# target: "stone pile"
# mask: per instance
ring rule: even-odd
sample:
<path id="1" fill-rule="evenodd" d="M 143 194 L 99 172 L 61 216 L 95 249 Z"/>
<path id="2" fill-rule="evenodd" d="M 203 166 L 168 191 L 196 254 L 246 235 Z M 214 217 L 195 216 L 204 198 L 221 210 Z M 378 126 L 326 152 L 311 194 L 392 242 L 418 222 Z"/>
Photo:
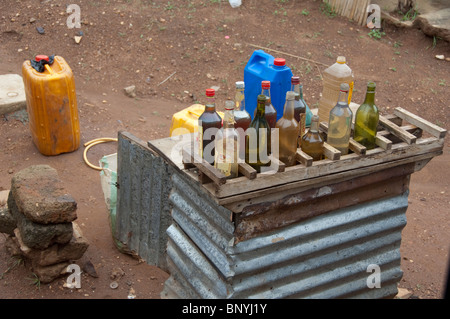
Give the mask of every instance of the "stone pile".
<path id="1" fill-rule="evenodd" d="M 4 244 L 11 255 L 19 255 L 31 261 L 32 271 L 39 279 L 41 283 L 48 283 L 65 274 L 68 266 L 76 260 L 81 258 L 89 246 L 79 227 L 74 221 L 77 217 L 76 211 L 77 203 L 66 191 L 59 178 L 56 170 L 47 165 L 35 165 L 27 168 L 15 174 L 11 181 L 11 188 L 8 194 L 6 205 L 0 205 L 0 232 L 10 235 Z"/>

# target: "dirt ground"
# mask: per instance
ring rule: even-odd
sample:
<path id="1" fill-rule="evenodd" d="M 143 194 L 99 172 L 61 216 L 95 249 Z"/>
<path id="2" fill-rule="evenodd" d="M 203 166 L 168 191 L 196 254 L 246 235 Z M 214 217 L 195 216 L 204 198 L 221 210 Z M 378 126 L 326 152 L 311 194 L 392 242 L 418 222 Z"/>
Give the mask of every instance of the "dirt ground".
<path id="1" fill-rule="evenodd" d="M 140 0 L 72 1 L 81 7 L 81 28 L 68 29 L 67 24 L 66 1 L 23 0 L 19 1 L 0 1 L 0 74 L 15 73 L 20 75 L 22 62 L 38 54 L 59 55 L 66 59 L 75 74 L 81 129 L 82 143 L 101 137 L 117 137 L 118 130 L 126 130 L 144 140 L 168 137 L 172 114 L 195 103 L 204 101 L 204 90 L 212 86 L 218 87 L 218 109 L 223 110 L 224 100 L 234 97 L 234 82 L 243 79 L 244 68 L 256 45 L 281 52 L 265 51 L 275 56 L 286 58 L 288 66 L 302 79 L 306 101 L 312 109 L 317 106 L 322 88 L 321 72 L 340 55 L 345 55 L 356 77 L 353 101 L 362 104 L 368 80 L 377 81 L 377 104 L 382 114 L 390 114 L 394 107 L 400 106 L 446 129 L 450 128 L 450 62 L 434 58 L 440 53 L 450 58 L 450 44 L 438 38 L 432 38 L 415 29 L 399 29 L 383 24 L 384 33 L 379 40 L 368 35 L 370 30 L 342 17 L 334 17 L 321 7 L 321 1 L 267 0 L 244 0 L 241 7 L 234 9 L 224 0 L 152 1 Z M 90 245 L 83 258 L 76 263 L 82 266 L 89 260 L 97 270 L 98 278 L 82 273 L 82 289 L 63 288 L 65 277 L 50 284 L 38 284 L 29 265 L 12 260 L 3 248 L 4 236 L 0 234 L 0 299 L 43 299 L 89 299 L 120 298 L 157 299 L 168 274 L 118 251 L 113 243 L 98 171 L 89 168 L 83 160 L 83 146 L 73 153 L 52 157 L 42 156 L 33 144 L 24 113 L 0 117 L 0 190 L 9 189 L 12 175 L 25 167 L 36 164 L 47 164 L 56 168 L 68 191 L 78 202 L 77 221 Z M 420 171 L 412 175 L 406 227 L 403 232 L 401 249 L 403 277 L 398 286 L 412 291 L 412 298 L 439 299 L 443 296 L 450 249 L 449 196 L 450 161 L 449 140 L 447 136 L 443 155 L 436 157 Z M 89 153 L 89 160 L 96 165 L 102 156 L 116 152 L 116 143 L 95 146 Z M 124 273 L 116 290 L 110 287 L 111 275 L 120 268 Z M 137 96 L 131 99 L 122 90 L 129 85 L 136 85 Z M 74 38 L 81 30 L 83 39 L 77 44 Z M 36 27 L 44 28 L 45 34 L 38 34 Z"/>

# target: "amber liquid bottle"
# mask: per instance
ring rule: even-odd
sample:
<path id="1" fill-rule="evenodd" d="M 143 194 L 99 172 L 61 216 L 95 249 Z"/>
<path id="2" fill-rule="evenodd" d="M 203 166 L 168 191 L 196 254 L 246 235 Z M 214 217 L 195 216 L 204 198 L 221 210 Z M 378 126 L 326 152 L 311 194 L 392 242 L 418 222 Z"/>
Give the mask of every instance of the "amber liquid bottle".
<path id="1" fill-rule="evenodd" d="M 300 147 L 301 143 L 302 136 L 304 135 L 306 128 L 306 106 L 301 98 L 301 94 L 302 94 L 301 90 L 300 79 L 298 76 L 293 76 L 291 79 L 291 91 L 295 92 L 294 117 L 299 124 L 298 147 Z"/>
<path id="2" fill-rule="evenodd" d="M 277 135 L 279 136 L 278 140 L 279 146 L 279 159 L 287 166 L 291 166 L 296 163 L 295 156 L 297 150 L 297 146 L 299 133 L 299 129 L 300 125 L 294 117 L 294 111 L 296 94 L 292 91 L 288 91 L 286 94 L 286 100 L 283 115 L 276 124 L 276 129 L 278 129 Z M 272 143 L 276 143 L 276 139 L 272 139 Z"/>
<path id="3" fill-rule="evenodd" d="M 277 120 L 277 112 L 273 105 L 271 101 L 271 97 L 270 93 L 271 83 L 270 81 L 262 81 L 261 85 L 262 89 L 261 95 L 262 95 L 266 96 L 265 113 L 265 117 L 270 127 L 271 128 L 275 128 Z"/>
<path id="4" fill-rule="evenodd" d="M 376 141 L 377 128 L 379 120 L 379 112 L 377 107 L 375 104 L 375 94 L 376 84 L 373 82 L 369 82 L 367 86 L 367 90 L 365 100 L 363 104 L 361 104 L 356 113 L 355 118 L 354 140 L 366 147 L 368 150 L 372 149 L 376 147 Z"/>
<path id="5" fill-rule="evenodd" d="M 335 148 L 340 151 L 342 155 L 348 154 L 349 143 L 351 131 L 351 127 L 353 115 L 351 110 L 348 104 L 348 99 L 349 85 L 346 83 L 342 83 L 340 87 L 340 92 L 336 106 L 330 111 L 327 138 L 327 143 Z"/>
<path id="6" fill-rule="evenodd" d="M 317 115 L 313 115 L 311 119 L 311 124 L 310 129 L 306 132 L 302 138 L 301 149 L 305 153 L 312 157 L 314 161 L 321 160 L 323 157 L 323 147 L 324 141 L 322 137 L 319 132 L 319 118 Z"/>
<path id="7" fill-rule="evenodd" d="M 234 116 L 235 123 L 234 126 L 239 135 L 239 156 L 243 161 L 245 158 L 245 132 L 250 125 L 251 121 L 251 117 L 245 109 L 245 92 L 244 94 L 245 87 L 245 83 L 242 81 L 237 81 L 236 84 L 235 105 Z"/>
<path id="8" fill-rule="evenodd" d="M 257 107 L 255 116 L 247 130 L 246 139 L 246 146 L 245 159 L 246 163 L 253 167 L 257 172 L 261 172 L 261 168 L 265 166 L 270 166 L 271 164 L 269 157 L 271 149 L 271 129 L 265 117 L 266 101 L 266 96 L 259 94 L 257 102 Z"/>
<path id="9" fill-rule="evenodd" d="M 215 158 L 214 167 L 223 173 L 228 178 L 234 178 L 238 176 L 238 164 L 239 142 L 239 137 L 238 133 L 235 129 L 234 111 L 235 105 L 233 101 L 226 101 L 225 106 L 225 111 L 223 123 L 223 127 L 218 131 L 215 140 Z"/>
<path id="10" fill-rule="evenodd" d="M 213 166 L 214 163 L 215 155 L 214 142 L 217 132 L 221 129 L 222 125 L 222 120 L 216 111 L 215 100 L 215 89 L 206 89 L 206 97 L 205 110 L 201 115 L 198 120 L 198 135 L 199 153 L 200 157 L 204 159 Z"/>

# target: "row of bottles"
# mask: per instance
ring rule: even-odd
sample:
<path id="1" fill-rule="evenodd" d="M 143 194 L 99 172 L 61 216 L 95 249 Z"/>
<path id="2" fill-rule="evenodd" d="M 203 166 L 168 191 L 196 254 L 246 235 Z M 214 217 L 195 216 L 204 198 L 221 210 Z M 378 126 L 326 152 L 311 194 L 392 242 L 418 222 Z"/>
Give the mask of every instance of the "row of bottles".
<path id="1" fill-rule="evenodd" d="M 320 116 L 312 114 L 303 98 L 303 92 L 299 77 L 291 76 L 291 90 L 286 92 L 285 103 L 282 116 L 278 114 L 272 103 L 271 96 L 271 81 L 261 81 L 261 92 L 257 97 L 257 106 L 252 119 L 246 109 L 245 86 L 245 81 L 236 82 L 236 91 L 235 100 L 226 102 L 223 121 L 217 113 L 215 107 L 215 89 L 206 89 L 206 95 L 207 99 L 204 112 L 199 119 L 199 155 L 227 176 L 231 178 L 238 176 L 238 162 L 243 160 L 260 172 L 262 167 L 271 165 L 270 158 L 272 141 L 278 141 L 278 158 L 287 166 L 295 165 L 298 147 L 315 160 L 323 159 L 323 145 L 325 141 L 319 131 L 319 119 L 323 120 Z M 351 98 L 353 82 L 346 81 L 341 83 L 338 96 L 327 117 L 328 123 L 327 143 L 340 151 L 342 155 L 348 154 L 353 115 L 349 105 Z M 375 147 L 376 128 L 378 124 L 378 111 L 374 103 L 375 83 L 369 82 L 365 103 L 361 105 L 356 114 L 354 137 L 356 141 L 370 149 Z M 336 64 L 341 67 L 345 64 L 345 58 L 340 57 Z M 353 77 L 344 72 L 349 81 Z M 308 131 L 306 125 L 307 121 L 311 123 Z"/>

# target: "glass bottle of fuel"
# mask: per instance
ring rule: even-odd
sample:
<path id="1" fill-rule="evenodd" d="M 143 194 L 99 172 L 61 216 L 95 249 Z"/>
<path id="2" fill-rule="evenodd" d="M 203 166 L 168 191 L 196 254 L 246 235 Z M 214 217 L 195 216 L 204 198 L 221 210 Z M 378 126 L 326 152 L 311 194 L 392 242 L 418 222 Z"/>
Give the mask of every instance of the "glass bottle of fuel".
<path id="1" fill-rule="evenodd" d="M 367 90 L 364 103 L 360 105 L 356 113 L 355 117 L 354 140 L 366 147 L 368 149 L 372 149 L 376 147 L 375 140 L 377 132 L 377 128 L 379 119 L 379 112 L 377 107 L 375 104 L 375 94 L 376 84 L 372 81 L 367 84 Z"/>
<path id="2" fill-rule="evenodd" d="M 235 128 L 239 135 L 239 155 L 242 160 L 246 159 L 245 158 L 245 132 L 250 125 L 251 121 L 251 117 L 245 109 L 245 92 L 244 94 L 245 86 L 245 82 L 241 81 L 236 82 L 235 107 L 234 114 L 235 124 Z"/>
<path id="3" fill-rule="evenodd" d="M 261 172 L 261 168 L 265 166 L 270 166 L 271 164 L 269 157 L 271 150 L 271 129 L 265 117 L 266 101 L 266 95 L 259 95 L 257 98 L 257 107 L 255 116 L 247 130 L 246 139 L 246 144 L 245 159 L 246 163 L 253 167 L 257 172 Z"/>
<path id="4" fill-rule="evenodd" d="M 277 120 L 277 112 L 273 105 L 271 101 L 271 96 L 270 92 L 271 86 L 271 82 L 269 81 L 262 81 L 261 84 L 262 91 L 261 94 L 262 95 L 266 96 L 265 117 L 270 127 L 271 128 L 275 128 L 275 127 Z M 257 111 L 258 110 L 255 110 L 255 115 Z"/>
<path id="5" fill-rule="evenodd" d="M 351 127 L 353 114 L 348 104 L 348 99 L 349 85 L 346 83 L 342 83 L 340 86 L 340 90 L 337 103 L 334 108 L 330 110 L 327 138 L 327 143 L 340 151 L 342 155 L 348 154 L 349 143 L 351 131 Z"/>
<path id="6" fill-rule="evenodd" d="M 234 178 L 238 176 L 238 170 L 239 136 L 235 128 L 234 112 L 235 104 L 233 101 L 228 100 L 225 104 L 225 112 L 223 122 L 223 126 L 217 133 L 215 140 L 215 156 L 214 167 L 223 173 L 228 178 Z"/>
<path id="7" fill-rule="evenodd" d="M 294 111 L 294 118 L 299 124 L 298 140 L 297 141 L 298 147 L 300 147 L 301 143 L 302 136 L 304 135 L 306 128 L 306 106 L 303 102 L 300 97 L 302 95 L 300 82 L 300 78 L 297 76 L 293 76 L 291 79 L 291 91 L 295 92 Z"/>
<path id="8" fill-rule="evenodd" d="M 314 161 L 321 160 L 323 157 L 323 147 L 324 141 L 322 137 L 319 132 L 319 118 L 317 115 L 313 115 L 311 121 L 311 125 L 309 129 L 302 138 L 301 150 L 305 153 L 312 157 Z"/>
<path id="9" fill-rule="evenodd" d="M 214 140 L 217 133 L 222 127 L 222 120 L 216 111 L 215 98 L 215 89 L 206 89 L 206 97 L 205 110 L 201 115 L 198 120 L 198 137 L 199 153 L 200 157 L 204 159 L 213 166 L 215 155 L 214 144 Z"/>
<path id="10" fill-rule="evenodd" d="M 295 103 L 296 93 L 292 91 L 288 91 L 286 94 L 286 100 L 283 115 L 276 124 L 277 134 L 278 138 L 279 150 L 279 159 L 287 166 L 291 166 L 295 164 L 295 156 L 297 149 L 298 138 L 300 125 L 294 117 Z M 272 143 L 276 143 L 276 139 L 274 135 L 273 136 Z"/>

